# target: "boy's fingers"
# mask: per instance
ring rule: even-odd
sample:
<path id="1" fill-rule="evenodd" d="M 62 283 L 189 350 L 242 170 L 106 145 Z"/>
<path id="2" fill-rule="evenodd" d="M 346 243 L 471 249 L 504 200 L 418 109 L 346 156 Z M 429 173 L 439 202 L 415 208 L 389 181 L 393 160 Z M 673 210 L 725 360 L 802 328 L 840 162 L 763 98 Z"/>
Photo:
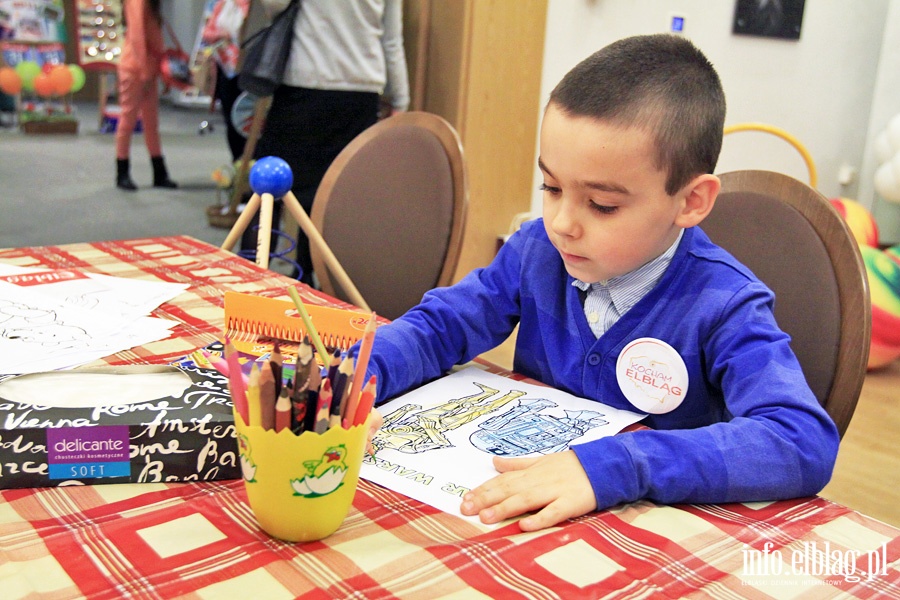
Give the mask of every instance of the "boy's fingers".
<path id="1" fill-rule="evenodd" d="M 519 521 L 519 526 L 522 531 L 535 531 L 556 525 L 570 518 L 576 517 L 585 513 L 579 509 L 566 510 L 564 500 L 558 500 L 551 503 L 535 514 L 527 516 Z"/>
<path id="2" fill-rule="evenodd" d="M 496 470 L 501 473 L 518 470 L 522 470 L 528 468 L 541 458 L 539 457 L 513 458 L 499 457 L 493 457 L 493 465 Z"/>

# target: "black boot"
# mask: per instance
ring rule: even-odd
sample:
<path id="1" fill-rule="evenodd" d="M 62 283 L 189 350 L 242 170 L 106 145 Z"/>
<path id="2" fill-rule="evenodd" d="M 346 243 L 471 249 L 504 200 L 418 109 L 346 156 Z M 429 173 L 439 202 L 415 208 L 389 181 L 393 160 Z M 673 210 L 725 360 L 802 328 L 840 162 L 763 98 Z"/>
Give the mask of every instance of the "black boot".
<path id="1" fill-rule="evenodd" d="M 170 179 L 167 170 L 163 156 L 157 156 L 155 157 L 151 157 L 153 172 L 153 186 L 172 189 L 178 188 L 178 184 Z"/>
<path id="2" fill-rule="evenodd" d="M 116 163 L 117 169 L 116 182 L 116 186 L 121 189 L 129 191 L 133 191 L 137 190 L 137 186 L 131 178 L 130 175 L 130 161 L 127 159 L 117 159 Z"/>

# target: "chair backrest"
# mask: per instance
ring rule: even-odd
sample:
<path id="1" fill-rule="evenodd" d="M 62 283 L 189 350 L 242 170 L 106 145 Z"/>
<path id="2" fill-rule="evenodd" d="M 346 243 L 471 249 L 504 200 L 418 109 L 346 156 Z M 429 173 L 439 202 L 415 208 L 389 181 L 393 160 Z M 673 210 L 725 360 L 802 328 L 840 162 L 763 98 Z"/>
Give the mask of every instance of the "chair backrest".
<path id="1" fill-rule="evenodd" d="M 421 112 L 405 112 L 382 120 L 357 136 L 336 158 L 324 176 L 314 200 L 311 219 L 364 299 L 380 315 L 393 320 L 418 303 L 427 290 L 450 284 L 459 258 L 467 208 L 468 190 L 463 151 L 458 135 L 449 123 L 437 115 Z M 329 271 L 320 252 L 314 245 L 311 249 L 313 265 L 323 291 L 344 300 L 349 300 Z"/>
<path id="2" fill-rule="evenodd" d="M 780 327 L 792 337 L 791 344 L 811 388 L 843 435 L 853 414 L 865 376 L 871 331 L 871 312 L 867 275 L 858 247 L 846 224 L 826 198 L 806 184 L 780 173 L 750 170 L 721 174 L 722 188 L 713 210 L 700 226 L 714 242 L 728 251 L 753 271 L 775 294 L 775 317 Z"/>

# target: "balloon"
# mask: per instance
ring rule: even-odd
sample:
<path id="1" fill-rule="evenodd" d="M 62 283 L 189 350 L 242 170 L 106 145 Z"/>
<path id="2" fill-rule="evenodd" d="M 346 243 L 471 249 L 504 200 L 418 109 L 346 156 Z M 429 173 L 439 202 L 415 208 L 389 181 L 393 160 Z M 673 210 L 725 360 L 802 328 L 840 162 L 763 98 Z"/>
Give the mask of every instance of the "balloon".
<path id="1" fill-rule="evenodd" d="M 41 68 L 35 61 L 21 61 L 15 66 L 15 70 L 19 75 L 22 81 L 22 87 L 28 91 L 33 91 L 33 81 L 37 75 L 41 73 Z"/>
<path id="2" fill-rule="evenodd" d="M 41 71 L 44 73 L 49 75 L 52 70 L 57 66 L 56 64 L 47 62 L 48 63 L 44 63 L 41 67 Z"/>
<path id="3" fill-rule="evenodd" d="M 65 95 L 71 90 L 74 79 L 70 70 L 64 65 L 58 65 L 50 72 L 49 77 L 52 83 L 55 94 L 60 95 Z"/>
<path id="4" fill-rule="evenodd" d="M 81 66 L 74 64 L 70 64 L 66 66 L 72 74 L 73 80 L 70 92 L 75 93 L 79 91 L 84 87 L 86 79 L 85 73 Z"/>
<path id="5" fill-rule="evenodd" d="M 49 74 L 41 73 L 35 77 L 33 81 L 33 87 L 35 92 L 42 97 L 51 97 L 54 93 L 54 86 Z"/>
<path id="6" fill-rule="evenodd" d="M 16 95 L 20 93 L 22 88 L 22 80 L 19 74 L 11 67 L 0 68 L 0 90 L 9 95 Z"/>

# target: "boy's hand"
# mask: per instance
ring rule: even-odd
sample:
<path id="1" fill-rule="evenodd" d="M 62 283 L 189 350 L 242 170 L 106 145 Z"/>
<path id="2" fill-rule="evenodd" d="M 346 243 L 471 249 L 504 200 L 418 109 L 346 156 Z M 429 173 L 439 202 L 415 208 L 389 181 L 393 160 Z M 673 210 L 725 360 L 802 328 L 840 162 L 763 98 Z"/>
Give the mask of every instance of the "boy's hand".
<path id="1" fill-rule="evenodd" d="M 375 455 L 375 449 L 371 441 L 384 422 L 383 417 L 378 410 L 373 408 L 369 418 L 369 429 L 367 433 L 367 437 L 366 452 L 370 455 Z"/>
<path id="2" fill-rule="evenodd" d="M 569 450 L 535 458 L 493 458 L 493 465 L 501 474 L 465 494 L 460 510 L 464 515 L 473 516 L 477 514 L 483 523 L 491 524 L 535 510 L 540 511 L 518 521 L 522 531 L 532 531 L 552 526 L 570 518 L 583 515 L 596 509 L 596 499 L 586 474 L 574 452 Z"/>

